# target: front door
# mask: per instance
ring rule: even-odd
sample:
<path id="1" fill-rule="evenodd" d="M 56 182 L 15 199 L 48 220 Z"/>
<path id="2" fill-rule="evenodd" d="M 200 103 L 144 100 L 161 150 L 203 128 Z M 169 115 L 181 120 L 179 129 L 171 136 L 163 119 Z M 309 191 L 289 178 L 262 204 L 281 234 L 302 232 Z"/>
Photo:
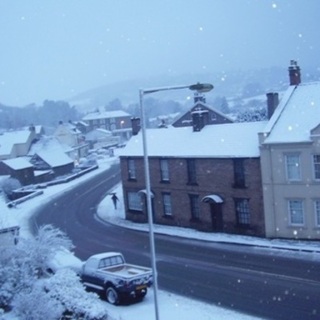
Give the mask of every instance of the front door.
<path id="1" fill-rule="evenodd" d="M 221 203 L 210 203 L 211 214 L 212 220 L 212 225 L 213 231 L 218 232 L 224 231 L 223 230 L 223 224 L 222 211 L 222 207 Z"/>

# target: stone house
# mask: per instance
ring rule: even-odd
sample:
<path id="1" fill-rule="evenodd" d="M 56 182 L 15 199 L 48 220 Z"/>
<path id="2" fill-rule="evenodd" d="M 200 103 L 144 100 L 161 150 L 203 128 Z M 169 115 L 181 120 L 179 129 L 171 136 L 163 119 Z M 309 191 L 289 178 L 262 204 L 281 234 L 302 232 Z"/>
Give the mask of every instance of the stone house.
<path id="1" fill-rule="evenodd" d="M 271 118 L 266 127 L 259 136 L 260 141 L 262 177 L 265 214 L 266 232 L 267 237 L 306 239 L 320 239 L 320 82 L 302 84 L 300 69 L 296 62 L 292 61 L 289 70 L 290 85 L 279 103 L 278 93 L 268 93 L 268 107 Z"/>

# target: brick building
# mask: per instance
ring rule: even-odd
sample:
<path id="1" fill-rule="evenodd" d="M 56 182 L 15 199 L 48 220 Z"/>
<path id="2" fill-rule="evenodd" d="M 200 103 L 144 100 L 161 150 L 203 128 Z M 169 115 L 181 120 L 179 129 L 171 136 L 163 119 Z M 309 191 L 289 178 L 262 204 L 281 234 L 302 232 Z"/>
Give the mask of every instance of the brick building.
<path id="1" fill-rule="evenodd" d="M 118 136 L 123 142 L 128 140 L 131 136 L 131 115 L 121 110 L 116 111 L 99 111 L 87 114 L 81 120 L 86 124 L 87 124 L 86 133 L 99 128 L 111 131 L 114 136 Z"/>
<path id="2" fill-rule="evenodd" d="M 205 95 L 201 93 L 195 92 L 194 97 L 194 103 L 193 107 L 182 115 L 172 123 L 172 126 L 177 127 L 181 127 L 192 126 L 198 122 L 193 119 L 198 116 L 200 121 L 203 122 L 203 126 L 207 125 L 229 123 L 233 123 L 233 120 L 218 110 L 209 106 L 206 102 Z"/>
<path id="3" fill-rule="evenodd" d="M 152 204 L 155 223 L 175 226 L 190 227 L 198 230 L 264 236 L 265 232 L 258 134 L 265 126 L 267 122 L 241 123 L 231 123 L 212 125 L 205 125 L 195 117 L 195 123 L 191 126 L 177 128 L 172 127 L 164 129 L 147 129 L 147 136 L 152 196 Z M 147 222 L 144 168 L 143 161 L 142 136 L 140 132 L 132 138 L 122 152 L 120 159 L 124 200 L 125 200 L 126 219 L 138 222 Z"/>

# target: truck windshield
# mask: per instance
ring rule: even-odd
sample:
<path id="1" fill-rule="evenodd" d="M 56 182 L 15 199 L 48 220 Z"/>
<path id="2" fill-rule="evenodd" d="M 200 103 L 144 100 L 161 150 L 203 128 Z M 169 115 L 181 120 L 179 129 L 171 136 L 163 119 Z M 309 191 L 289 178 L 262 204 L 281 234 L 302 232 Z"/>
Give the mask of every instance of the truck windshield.
<path id="1" fill-rule="evenodd" d="M 123 264 L 124 262 L 124 261 L 121 255 L 117 255 L 119 256 L 114 256 L 102 259 L 99 263 L 99 268 L 103 268 L 116 265 Z"/>

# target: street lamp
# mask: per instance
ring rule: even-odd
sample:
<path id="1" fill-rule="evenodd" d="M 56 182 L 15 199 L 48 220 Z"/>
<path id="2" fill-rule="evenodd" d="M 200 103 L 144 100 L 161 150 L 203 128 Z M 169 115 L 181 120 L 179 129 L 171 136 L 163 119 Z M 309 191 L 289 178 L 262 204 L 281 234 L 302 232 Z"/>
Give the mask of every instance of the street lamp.
<path id="1" fill-rule="evenodd" d="M 143 150 L 144 158 L 145 180 L 146 189 L 147 205 L 147 210 L 149 229 L 149 236 L 151 255 L 151 260 L 154 284 L 154 298 L 155 312 L 156 320 L 159 320 L 158 297 L 158 290 L 157 273 L 155 253 L 154 231 L 153 228 L 153 218 L 151 196 L 152 198 L 150 183 L 150 174 L 149 169 L 148 154 L 146 132 L 146 121 L 143 100 L 144 95 L 162 91 L 176 90 L 183 89 L 188 89 L 202 93 L 211 91 L 213 88 L 213 84 L 203 83 L 196 83 L 198 84 L 188 85 L 172 86 L 155 88 L 145 89 L 139 89 L 140 105 L 140 112 L 142 127 Z"/>

